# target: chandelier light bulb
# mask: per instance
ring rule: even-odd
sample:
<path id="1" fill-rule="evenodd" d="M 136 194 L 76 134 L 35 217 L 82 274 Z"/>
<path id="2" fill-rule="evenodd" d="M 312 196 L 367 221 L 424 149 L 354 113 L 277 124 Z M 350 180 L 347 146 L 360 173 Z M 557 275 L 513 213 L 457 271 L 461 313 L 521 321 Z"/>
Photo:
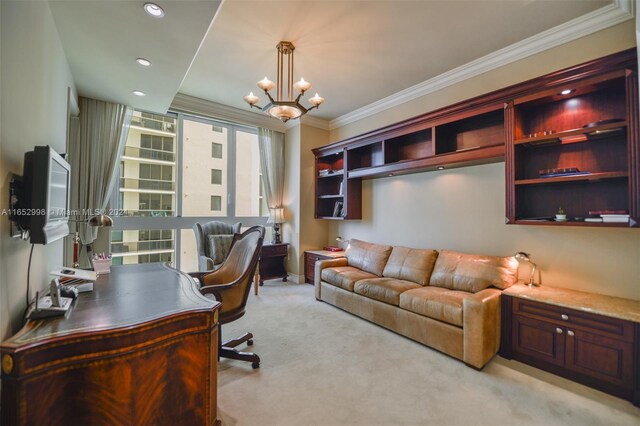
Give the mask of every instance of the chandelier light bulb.
<path id="1" fill-rule="evenodd" d="M 313 97 L 309 99 L 309 102 L 316 107 L 317 107 L 325 101 L 326 100 L 317 93 Z"/>
<path id="2" fill-rule="evenodd" d="M 251 106 L 252 106 L 259 102 L 259 98 L 252 93 L 254 92 L 250 92 L 250 94 L 246 96 L 243 97 L 244 100 Z"/>
<path id="3" fill-rule="evenodd" d="M 294 89 L 298 91 L 303 93 L 309 89 L 310 89 L 312 85 L 311 84 L 310 82 L 304 80 L 302 77 L 299 81 L 294 84 Z"/>
<path id="4" fill-rule="evenodd" d="M 257 86 L 261 89 L 265 91 L 269 91 L 275 87 L 275 83 L 274 82 L 270 80 L 265 76 L 264 79 L 257 82 Z"/>

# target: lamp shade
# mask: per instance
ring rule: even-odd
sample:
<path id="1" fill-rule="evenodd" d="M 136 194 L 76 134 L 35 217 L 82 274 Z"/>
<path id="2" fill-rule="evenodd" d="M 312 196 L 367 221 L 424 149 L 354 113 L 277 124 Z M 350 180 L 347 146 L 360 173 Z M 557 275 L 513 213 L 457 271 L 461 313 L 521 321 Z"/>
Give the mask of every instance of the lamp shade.
<path id="1" fill-rule="evenodd" d="M 269 218 L 267 222 L 269 224 L 280 224 L 286 222 L 284 215 L 284 208 L 280 207 L 276 208 L 271 208 L 270 210 L 270 214 Z"/>
<path id="2" fill-rule="evenodd" d="M 107 215 L 95 215 L 90 218 L 87 222 L 89 226 L 98 227 L 110 227 L 113 225 L 113 221 L 111 217 Z"/>

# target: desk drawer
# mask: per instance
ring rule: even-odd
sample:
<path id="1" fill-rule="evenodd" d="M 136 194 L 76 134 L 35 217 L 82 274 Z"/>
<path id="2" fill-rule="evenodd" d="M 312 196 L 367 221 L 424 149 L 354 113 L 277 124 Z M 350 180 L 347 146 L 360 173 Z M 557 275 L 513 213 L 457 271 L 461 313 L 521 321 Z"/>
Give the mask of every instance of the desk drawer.
<path id="1" fill-rule="evenodd" d="M 263 245 L 261 252 L 261 258 L 272 257 L 283 256 L 287 256 L 287 244 L 277 244 L 273 245 Z"/>

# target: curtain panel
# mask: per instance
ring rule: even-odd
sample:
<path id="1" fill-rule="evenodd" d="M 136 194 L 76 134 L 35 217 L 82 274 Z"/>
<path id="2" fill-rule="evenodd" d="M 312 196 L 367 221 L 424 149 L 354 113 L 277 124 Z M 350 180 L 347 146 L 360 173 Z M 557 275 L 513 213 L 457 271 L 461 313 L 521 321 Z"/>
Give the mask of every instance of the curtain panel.
<path id="1" fill-rule="evenodd" d="M 79 211 L 81 215 L 71 218 L 85 221 L 94 215 L 106 209 L 113 188 L 118 177 L 118 169 L 128 133 L 133 110 L 128 106 L 80 97 L 80 112 L 76 130 L 74 125 L 70 126 L 69 151 L 71 170 L 71 198 L 70 203 L 71 209 Z M 76 228 L 83 244 L 91 244 L 97 236 L 97 228 L 88 226 L 82 223 L 76 223 Z"/>
<path id="2" fill-rule="evenodd" d="M 258 136 L 262 177 L 262 182 L 267 205 L 269 209 L 279 208 L 283 207 L 284 179 L 284 139 L 285 135 L 283 133 L 263 128 L 258 128 Z"/>

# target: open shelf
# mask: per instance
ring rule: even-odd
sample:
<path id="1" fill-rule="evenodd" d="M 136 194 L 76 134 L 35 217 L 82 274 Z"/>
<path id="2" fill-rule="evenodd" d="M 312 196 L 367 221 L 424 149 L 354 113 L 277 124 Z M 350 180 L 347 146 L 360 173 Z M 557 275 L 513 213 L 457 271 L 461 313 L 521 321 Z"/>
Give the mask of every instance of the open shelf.
<path id="1" fill-rule="evenodd" d="M 551 134 L 515 140 L 513 144 L 517 145 L 526 144 L 530 147 L 548 146 L 550 144 L 563 144 L 580 142 L 584 142 L 596 138 L 601 139 L 610 132 L 618 131 L 623 132 L 627 126 L 626 119 L 619 122 L 598 125 L 586 128 L 573 129 Z M 584 138 L 571 138 L 574 136 L 584 136 Z"/>
<path id="2" fill-rule="evenodd" d="M 565 226 L 572 227 L 579 226 L 601 228 L 627 228 L 631 226 L 629 223 L 612 223 L 596 222 L 574 221 L 569 220 L 569 221 L 560 222 L 552 220 L 535 220 L 519 219 L 515 221 L 515 224 L 521 225 L 544 226 Z"/>
<path id="3" fill-rule="evenodd" d="M 526 185 L 545 184 L 578 181 L 595 181 L 603 179 L 611 179 L 624 178 L 628 177 L 628 172 L 624 171 L 617 171 L 615 172 L 607 172 L 593 173 L 580 175 L 558 176 L 553 177 L 519 180 L 514 181 L 516 185 Z"/>
<path id="4" fill-rule="evenodd" d="M 504 113 L 503 108 L 441 125 L 436 128 L 436 154 L 443 154 L 463 151 L 465 150 L 482 148 L 497 145 L 504 145 L 505 140 L 504 131 Z"/>

